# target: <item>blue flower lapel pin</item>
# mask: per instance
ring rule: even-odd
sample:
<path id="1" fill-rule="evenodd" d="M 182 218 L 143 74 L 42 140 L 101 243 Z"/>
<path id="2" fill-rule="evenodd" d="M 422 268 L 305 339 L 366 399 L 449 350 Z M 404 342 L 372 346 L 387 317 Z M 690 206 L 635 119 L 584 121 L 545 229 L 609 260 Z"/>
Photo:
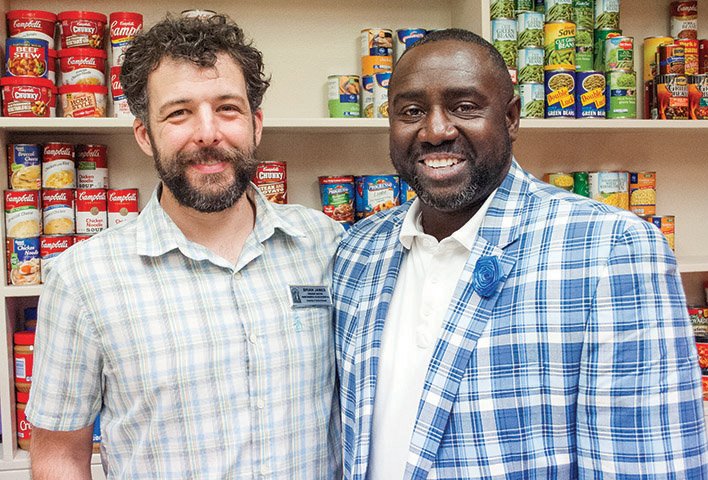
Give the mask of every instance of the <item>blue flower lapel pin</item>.
<path id="1" fill-rule="evenodd" d="M 482 256 L 477 262 L 474 269 L 472 285 L 473 289 L 482 297 L 488 297 L 494 293 L 502 275 L 501 266 L 497 257 L 493 256 Z"/>

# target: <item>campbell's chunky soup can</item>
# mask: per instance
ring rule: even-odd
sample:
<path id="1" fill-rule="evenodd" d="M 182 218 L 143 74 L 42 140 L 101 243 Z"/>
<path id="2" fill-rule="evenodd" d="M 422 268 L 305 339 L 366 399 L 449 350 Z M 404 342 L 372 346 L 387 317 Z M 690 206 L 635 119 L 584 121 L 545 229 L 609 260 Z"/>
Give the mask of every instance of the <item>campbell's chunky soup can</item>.
<path id="1" fill-rule="evenodd" d="M 107 191 L 108 225 L 110 227 L 114 226 L 133 218 L 137 217 L 139 213 L 138 189 L 118 189 Z"/>
<path id="2" fill-rule="evenodd" d="M 73 234 L 75 229 L 74 222 L 74 189 L 43 189 L 42 195 L 43 234 Z"/>
<path id="3" fill-rule="evenodd" d="M 2 88 L 2 94 L 3 116 L 10 117 L 49 117 L 53 83 L 45 78 L 19 77 L 4 77 L 0 79 L 0 85 Z"/>
<path id="4" fill-rule="evenodd" d="M 109 187 L 108 177 L 107 146 L 102 144 L 79 144 L 75 146 L 76 167 L 77 173 L 77 187 L 84 189 L 105 188 Z"/>
<path id="5" fill-rule="evenodd" d="M 43 40 L 30 38 L 8 38 L 6 41 L 6 49 L 5 76 L 47 78 L 48 72 L 48 56 L 49 46 L 47 42 Z"/>
<path id="6" fill-rule="evenodd" d="M 55 258 L 61 253 L 65 251 L 74 244 L 74 235 L 44 235 L 40 236 L 40 266 L 42 282 L 44 282 L 49 267 Z"/>
<path id="7" fill-rule="evenodd" d="M 101 13 L 85 11 L 66 11 L 58 14 L 57 18 L 59 27 L 61 49 L 84 47 L 99 49 L 104 49 L 104 40 L 107 17 Z"/>
<path id="8" fill-rule="evenodd" d="M 253 182 L 270 202 L 281 204 L 287 204 L 287 176 L 286 163 L 277 161 L 265 161 L 258 164 L 253 180 Z"/>
<path id="9" fill-rule="evenodd" d="M 7 279 L 7 284 L 16 286 L 29 285 L 35 285 L 40 283 L 39 237 L 34 236 L 26 238 L 7 238 L 6 243 Z"/>
<path id="10" fill-rule="evenodd" d="M 41 169 L 42 147 L 38 144 L 7 144 L 8 174 L 8 185 L 10 189 L 17 190 L 37 190 L 41 188 Z"/>
<path id="11" fill-rule="evenodd" d="M 107 87 L 98 85 L 65 85 L 60 87 L 58 91 L 61 99 L 62 116 L 78 118 L 85 117 L 106 117 L 106 99 L 108 92 Z"/>
<path id="12" fill-rule="evenodd" d="M 40 191 L 36 190 L 6 190 L 4 194 L 5 200 L 5 233 L 8 238 L 26 238 L 39 236 L 41 228 L 41 214 Z"/>
<path id="13" fill-rule="evenodd" d="M 81 234 L 92 234 L 97 233 L 107 228 L 108 224 L 107 209 L 107 197 L 105 189 L 77 189 L 76 194 L 76 233 Z"/>
<path id="14" fill-rule="evenodd" d="M 121 66 L 123 62 L 125 52 L 129 46 L 133 43 L 135 36 L 143 29 L 143 17 L 140 13 L 130 12 L 112 12 L 109 17 L 109 33 L 111 46 L 112 58 L 111 66 Z"/>
<path id="15" fill-rule="evenodd" d="M 17 38 L 34 38 L 46 41 L 50 46 L 53 45 L 54 39 L 55 25 L 57 17 L 54 13 L 38 10 L 11 10 L 6 13 L 7 31 L 8 37 Z"/>
<path id="16" fill-rule="evenodd" d="M 106 77 L 105 73 L 106 69 L 106 62 L 107 54 L 102 50 L 90 48 L 71 48 L 58 51 L 61 77 L 60 85 L 105 85 Z"/>
<path id="17" fill-rule="evenodd" d="M 64 188 L 75 188 L 75 156 L 74 145 L 69 143 L 55 142 L 49 142 L 44 144 L 43 151 L 42 178 L 42 187 L 51 189 Z"/>

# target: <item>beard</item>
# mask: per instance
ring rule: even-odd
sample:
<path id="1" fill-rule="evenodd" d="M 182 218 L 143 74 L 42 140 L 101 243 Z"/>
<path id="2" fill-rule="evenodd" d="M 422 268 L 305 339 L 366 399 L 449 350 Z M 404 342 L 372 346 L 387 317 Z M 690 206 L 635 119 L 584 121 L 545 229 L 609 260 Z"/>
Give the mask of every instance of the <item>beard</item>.
<path id="1" fill-rule="evenodd" d="M 191 208 L 203 213 L 212 213 L 222 211 L 234 205 L 246 191 L 251 180 L 256 171 L 259 161 L 254 157 L 255 145 L 246 150 L 236 148 L 228 149 L 213 147 L 205 147 L 193 152 L 180 152 L 169 158 L 163 158 L 154 146 L 153 140 L 153 155 L 157 172 L 160 179 L 173 195 L 180 205 Z M 198 186 L 188 178 L 187 171 L 190 165 L 204 163 L 208 161 L 224 162 L 232 167 L 232 174 L 227 170 L 217 173 L 200 175 Z"/>
<path id="2" fill-rule="evenodd" d="M 500 185 L 507 172 L 512 152 L 512 144 L 509 137 L 505 136 L 501 148 L 496 149 L 486 158 L 480 160 L 469 143 L 463 139 L 459 139 L 455 142 L 435 146 L 431 145 L 417 145 L 405 152 L 391 146 L 390 155 L 394 166 L 401 178 L 407 182 L 416 193 L 422 203 L 436 210 L 443 212 L 455 212 L 483 203 L 492 191 Z M 460 155 L 465 159 L 467 174 L 465 182 L 461 184 L 447 185 L 442 188 L 437 187 L 427 176 L 418 174 L 416 167 L 421 157 L 431 153 L 448 153 Z"/>

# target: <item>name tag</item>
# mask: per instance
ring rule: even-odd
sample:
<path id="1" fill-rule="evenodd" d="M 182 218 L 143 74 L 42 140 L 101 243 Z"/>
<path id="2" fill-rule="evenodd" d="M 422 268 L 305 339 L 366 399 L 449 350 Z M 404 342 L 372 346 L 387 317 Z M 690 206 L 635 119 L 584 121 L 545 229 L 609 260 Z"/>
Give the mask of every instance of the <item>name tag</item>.
<path id="1" fill-rule="evenodd" d="M 311 285 L 290 285 L 289 287 L 291 303 L 292 308 L 319 307 L 331 307 L 333 304 L 330 292 L 329 287 L 325 286 Z"/>

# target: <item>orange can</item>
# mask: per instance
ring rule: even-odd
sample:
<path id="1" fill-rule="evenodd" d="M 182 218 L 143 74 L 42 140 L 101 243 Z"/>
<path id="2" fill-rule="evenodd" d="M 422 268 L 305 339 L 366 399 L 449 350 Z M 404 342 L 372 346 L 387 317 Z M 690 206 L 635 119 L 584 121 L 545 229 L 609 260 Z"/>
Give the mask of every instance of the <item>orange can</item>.
<path id="1" fill-rule="evenodd" d="M 678 39 L 674 42 L 684 48 L 685 68 L 685 74 L 688 75 L 699 74 L 699 41 L 696 39 Z"/>
<path id="2" fill-rule="evenodd" d="M 630 172 L 630 192 L 629 197 L 630 211 L 638 215 L 656 215 L 656 172 Z"/>
<path id="3" fill-rule="evenodd" d="M 376 73 L 392 72 L 393 56 L 377 56 L 369 55 L 362 57 L 362 76 L 374 75 Z"/>
<path id="4" fill-rule="evenodd" d="M 688 78 L 689 114 L 690 118 L 696 120 L 704 120 L 708 119 L 708 74 L 701 74 L 699 75 L 690 75 Z"/>
<path id="5" fill-rule="evenodd" d="M 649 216 L 645 218 L 659 228 L 664 235 L 672 250 L 676 249 L 675 248 L 675 217 L 672 215 L 667 215 L 663 216 Z"/>
<path id="6" fill-rule="evenodd" d="M 659 119 L 682 120 L 688 119 L 688 86 L 686 77 L 684 75 L 668 74 L 657 76 L 655 81 L 656 87 L 656 98 L 658 109 L 658 115 Z"/>

